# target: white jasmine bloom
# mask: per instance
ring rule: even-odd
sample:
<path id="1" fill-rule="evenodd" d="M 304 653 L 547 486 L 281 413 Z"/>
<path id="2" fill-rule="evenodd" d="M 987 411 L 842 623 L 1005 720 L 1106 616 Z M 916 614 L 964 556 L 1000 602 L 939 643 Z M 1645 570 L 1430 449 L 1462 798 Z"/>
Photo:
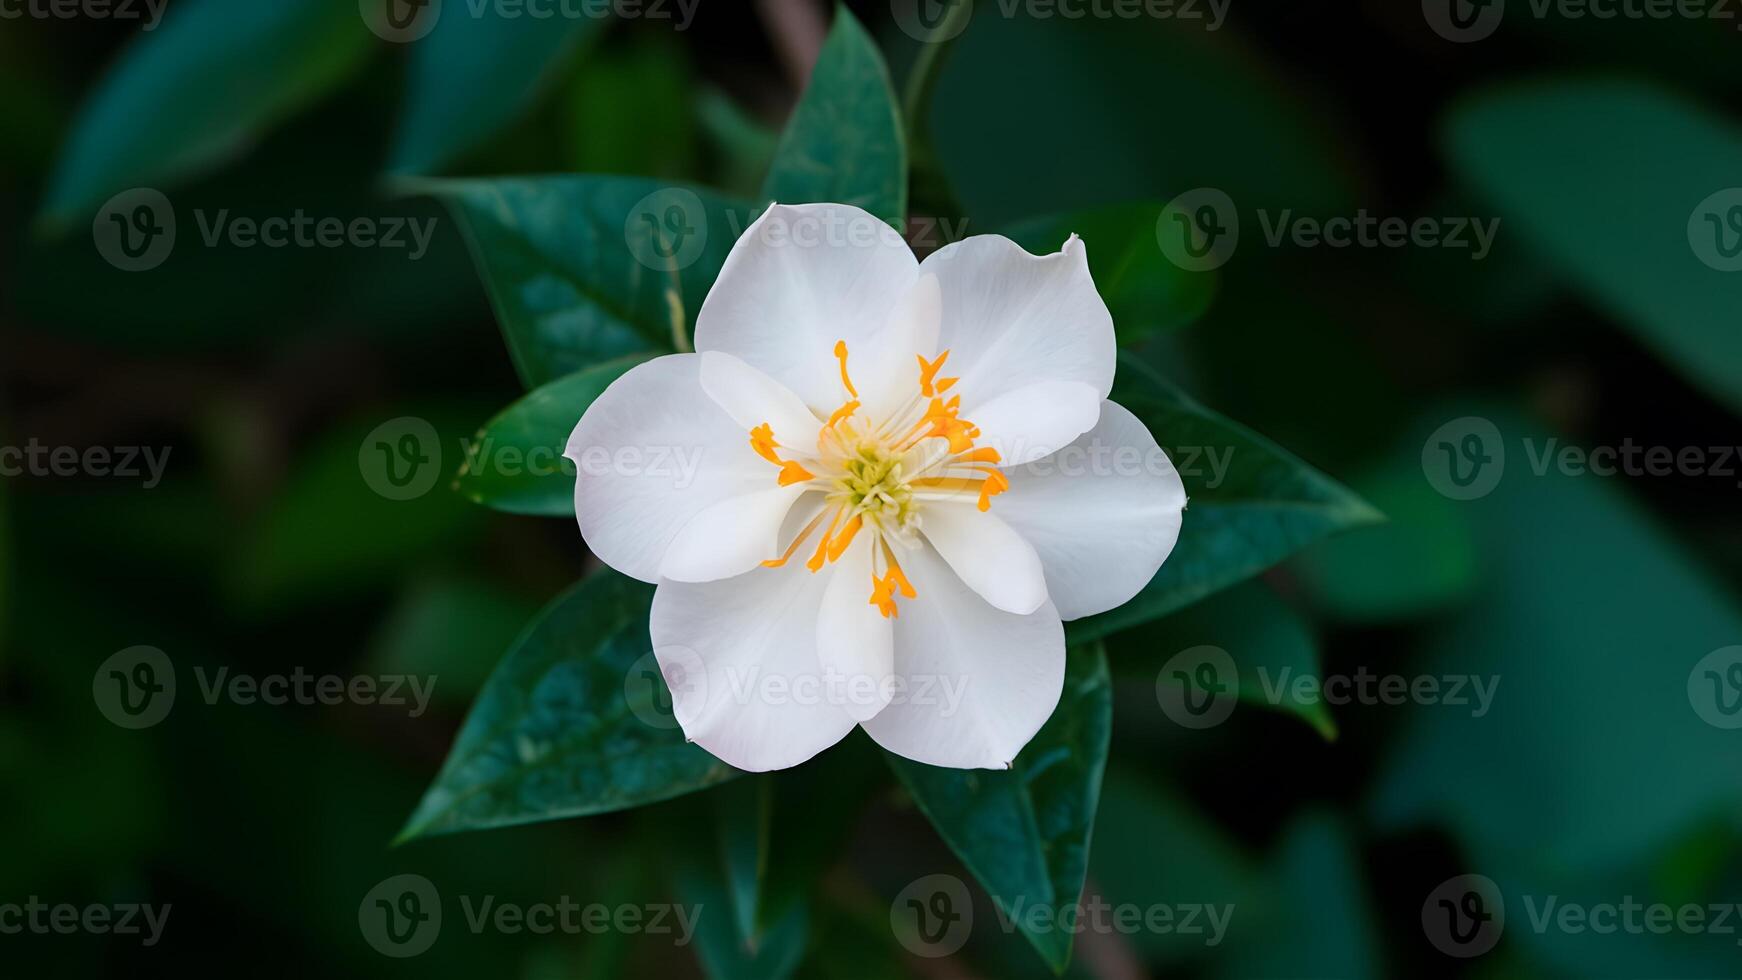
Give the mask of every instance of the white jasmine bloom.
<path id="1" fill-rule="evenodd" d="M 1062 621 L 1109 610 L 1129 600 L 1148 582 L 1174 546 L 1186 500 L 1179 476 L 1139 419 L 1107 398 L 1115 373 L 1115 330 L 1074 235 L 1057 254 L 1035 257 L 1001 236 L 971 237 L 918 261 L 895 231 L 861 209 L 840 205 L 774 206 L 736 242 L 697 318 L 694 353 L 663 356 L 630 370 L 599 397 L 574 429 L 566 454 L 577 463 L 576 511 L 586 544 L 612 568 L 658 586 L 649 623 L 656 654 L 673 690 L 675 716 L 690 739 L 737 768 L 759 771 L 796 766 L 861 725 L 883 748 L 913 760 L 958 768 L 1005 768 L 1053 712 L 1066 667 Z"/>

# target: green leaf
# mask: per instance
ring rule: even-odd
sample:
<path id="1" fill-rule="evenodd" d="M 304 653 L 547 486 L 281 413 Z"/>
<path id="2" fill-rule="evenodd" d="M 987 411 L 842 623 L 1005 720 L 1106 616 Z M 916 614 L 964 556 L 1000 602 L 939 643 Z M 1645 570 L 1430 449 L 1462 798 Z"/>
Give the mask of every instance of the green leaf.
<path id="1" fill-rule="evenodd" d="M 833 26 L 826 40 L 808 85 L 785 130 L 763 187 L 762 198 L 786 204 L 829 202 L 856 205 L 901 229 L 906 215 L 907 149 L 900 116 L 886 64 L 869 35 L 846 8 L 838 6 Z"/>
<path id="2" fill-rule="evenodd" d="M 575 173 L 629 174 L 681 179 L 696 172 L 698 128 L 694 79 L 686 48 L 675 33 L 659 32 L 631 35 L 593 52 L 563 88 L 563 142 L 565 169 Z"/>
<path id="3" fill-rule="evenodd" d="M 530 389 L 612 358 L 688 347 L 694 317 L 733 243 L 755 217 L 750 207 L 703 190 L 641 178 L 602 176 L 556 176 L 481 180 L 419 180 L 406 182 L 407 189 L 433 193 L 450 207 L 466 237 L 522 380 Z"/>
<path id="4" fill-rule="evenodd" d="M 1074 924 L 1087 869 L 1089 845 L 1110 738 L 1112 695 L 1105 650 L 1095 646 L 1071 651 L 1059 707 L 1007 771 L 959 770 L 934 767 L 890 755 L 886 756 L 918 805 L 946 842 L 1055 971 L 1062 972 L 1070 958 Z M 1042 919 L 1033 910 L 1044 907 L 1052 911 Z"/>
<path id="5" fill-rule="evenodd" d="M 809 909 L 804 903 L 791 906 L 784 917 L 755 940 L 741 932 L 737 915 L 711 914 L 712 910 L 733 908 L 731 888 L 723 868 L 711 858 L 709 848 L 683 848 L 674 871 L 675 886 L 682 901 L 701 911 L 697 918 L 694 939 L 698 958 L 709 980 L 781 980 L 792 975 L 803 958 L 809 939 Z"/>
<path id="6" fill-rule="evenodd" d="M 1238 696 L 1244 702 L 1286 712 L 1304 720 L 1328 741 L 1337 738 L 1338 727 L 1322 699 L 1296 700 L 1291 687 L 1295 678 L 1322 676 L 1319 644 L 1308 622 L 1264 583 L 1253 579 L 1230 588 L 1161 620 L 1115 634 L 1106 641 L 1110 659 L 1119 678 L 1140 676 L 1153 682 L 1157 672 L 1172 655 L 1199 646 L 1215 646 L 1228 652 L 1239 674 Z M 1067 639 L 1075 643 L 1075 623 L 1067 625 Z"/>
<path id="7" fill-rule="evenodd" d="M 472 439 L 454 487 L 474 502 L 509 513 L 542 516 L 573 516 L 575 471 L 572 462 L 562 456 L 569 435 L 592 402 L 617 378 L 648 359 L 648 355 L 634 355 L 591 367 L 545 385 L 523 397 L 482 427 Z"/>
<path id="8" fill-rule="evenodd" d="M 1239 942 L 1226 942 L 1215 973 L 1228 978 L 1275 977 L 1335 977 L 1347 980 L 1385 976 L 1379 953 L 1381 946 L 1372 904 L 1362 879 L 1362 862 L 1346 825 L 1329 811 L 1310 810 L 1291 821 L 1274 856 L 1266 865 L 1273 877 L 1252 913 L 1239 909 Z"/>
<path id="9" fill-rule="evenodd" d="M 397 174 L 422 174 L 440 170 L 511 122 L 553 78 L 566 56 L 602 34 L 608 20 L 598 16 L 567 16 L 554 19 L 504 15 L 499 5 L 488 4 L 474 15 L 469 6 L 451 3 L 427 36 L 413 43 L 409 59 L 406 104 L 395 137 L 389 170 Z"/>
<path id="10" fill-rule="evenodd" d="M 268 3 L 237 3 L 232 0 L 186 0 L 170 9 L 160 27 L 142 34 L 123 53 L 81 111 L 66 146 L 41 212 L 41 221 L 57 227 L 80 219 L 116 191 L 143 185 L 161 185 L 225 159 L 275 123 L 330 90 L 358 67 L 372 40 L 354 4 L 336 0 L 280 0 Z"/>
<path id="11" fill-rule="evenodd" d="M 769 870 L 769 853 L 774 801 L 774 777 L 767 773 L 759 773 L 727 784 L 710 795 L 724 872 L 724 881 L 736 933 L 754 943 L 759 937 L 759 911 Z"/>
<path id="12" fill-rule="evenodd" d="M 1117 205 L 1023 220 L 1001 231 L 1033 254 L 1056 252 L 1071 234 L 1078 234 L 1087 246 L 1089 265 L 1096 287 L 1111 311 L 1120 343 L 1134 344 L 1154 333 L 1181 327 L 1199 318 L 1209 306 L 1217 282 L 1213 273 L 1188 272 L 1167 259 L 1158 244 L 1156 227 L 1164 205 L 1145 203 Z"/>
<path id="13" fill-rule="evenodd" d="M 1046 16 L 1042 4 L 1017 4 L 1014 17 L 992 7 L 1001 0 L 981 0 L 970 25 L 954 42 L 938 77 L 928 132 L 966 212 L 990 229 L 1029 215 L 1135 199 L 1167 199 L 1198 186 L 1216 186 L 1233 197 L 1245 222 L 1260 208 L 1319 214 L 1351 213 L 1358 197 L 1350 149 L 1360 143 L 1344 130 L 1338 107 L 1319 104 L 1309 87 L 1289 83 L 1287 74 L 1232 30 L 1205 32 L 1206 20 Z M 1259 229 L 1247 225 L 1241 231 L 1256 238 Z"/>
<path id="14" fill-rule="evenodd" d="M 1421 673 L 1489 678 L 1495 686 L 1487 709 L 1447 705 L 1407 713 L 1375 790 L 1374 811 L 1388 828 L 1430 822 L 1450 827 L 1473 853 L 1482 872 L 1499 881 L 1597 874 L 1647 860 L 1675 836 L 1718 814 L 1734 814 L 1742 798 L 1735 770 L 1735 733 L 1707 722 L 1722 717 L 1700 660 L 1742 637 L 1742 613 L 1727 587 L 1626 495 L 1617 478 L 1530 471 L 1526 439 L 1543 446 L 1548 436 L 1537 423 L 1512 412 L 1488 412 L 1508 441 L 1505 471 L 1494 492 L 1463 504 L 1480 544 L 1485 581 L 1468 608 L 1445 620 L 1429 638 Z M 1442 420 L 1472 413 L 1456 409 L 1421 424 L 1424 435 Z"/>
<path id="15" fill-rule="evenodd" d="M 1181 472 L 1189 498 L 1176 548 L 1150 583 L 1125 606 L 1072 623 L 1073 642 L 1102 636 L 1171 613 L 1220 589 L 1256 575 L 1302 549 L 1337 532 L 1377 522 L 1383 517 L 1358 496 L 1265 438 L 1195 403 L 1132 356 L 1122 355 L 1113 399 L 1139 416 Z"/>
<path id="16" fill-rule="evenodd" d="M 1236 907 L 1231 930 L 1239 941 L 1243 911 L 1260 892 L 1257 870 L 1226 829 L 1167 788 L 1165 782 L 1143 772 L 1115 765 L 1108 768 L 1102 803 L 1093 833 L 1098 843 L 1091 860 L 1091 875 L 1105 901 L 1145 908 L 1186 903 Z M 1159 931 L 1144 929 L 1129 935 L 1129 941 L 1150 961 L 1170 964 L 1205 954 L 1205 937 L 1172 930 Z"/>
<path id="17" fill-rule="evenodd" d="M 432 700 L 444 708 L 463 709 L 486 683 L 492 663 L 487 653 L 508 648 L 538 609 L 538 604 L 486 580 L 450 575 L 417 580 L 407 587 L 374 635 L 366 663 L 378 673 L 437 677 Z"/>
<path id="18" fill-rule="evenodd" d="M 1644 343 L 1710 395 L 1742 411 L 1742 332 L 1736 331 L 1736 310 L 1742 306 L 1742 278 L 1703 263 L 1699 251 L 1719 244 L 1711 235 L 1722 233 L 1732 244 L 1738 234 L 1722 224 L 1732 206 L 1742 206 L 1742 193 L 1713 205 L 1709 197 L 1738 185 L 1742 167 L 1742 129 L 1721 116 L 1665 90 L 1644 83 L 1585 79 L 1554 81 L 1496 89 L 1466 102 L 1449 118 L 1446 143 L 1451 167 L 1494 205 L 1507 230 L 1516 230 L 1593 304 L 1610 312 Z M 1721 221 L 1719 232 L 1706 223 L 1707 212 Z"/>
<path id="19" fill-rule="evenodd" d="M 1297 557 L 1289 566 L 1315 607 L 1339 619 L 1359 623 L 1388 623 L 1414 618 L 1447 609 L 1467 599 L 1478 585 L 1477 549 L 1467 517 L 1459 503 L 1439 494 L 1422 476 L 1419 441 L 1403 447 L 1380 464 L 1355 476 L 1350 483 L 1388 515 L 1387 524 L 1359 529 L 1325 542 Z"/>
<path id="20" fill-rule="evenodd" d="M 400 835 L 400 841 L 433 834 L 491 828 L 619 810 L 677 796 L 733 778 L 738 772 L 687 741 L 673 719 L 657 725 L 643 719 L 656 709 L 641 697 L 643 688 L 664 691 L 657 669 L 650 668 L 647 624 L 652 588 L 603 570 L 588 577 L 551 603 L 512 647 L 472 709 L 444 765 Z"/>

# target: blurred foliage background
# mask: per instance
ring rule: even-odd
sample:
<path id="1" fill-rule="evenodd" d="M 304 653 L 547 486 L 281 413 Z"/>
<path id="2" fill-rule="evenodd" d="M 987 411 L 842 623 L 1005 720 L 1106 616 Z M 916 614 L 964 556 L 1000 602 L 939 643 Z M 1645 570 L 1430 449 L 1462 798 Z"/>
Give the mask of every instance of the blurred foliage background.
<path id="1" fill-rule="evenodd" d="M 776 782 L 772 805 L 733 785 L 632 811 L 390 845 L 436 773 L 471 702 L 524 625 L 593 564 L 569 522 L 489 511 L 444 485 L 410 502 L 384 499 L 358 473 L 364 434 L 398 416 L 428 419 L 450 450 L 525 390 L 458 227 L 438 200 L 405 192 L 407 175 L 616 173 L 693 184 L 753 200 L 833 15 L 821 2 L 700 3 L 688 28 L 645 15 L 536 24 L 453 17 L 411 44 L 381 40 L 349 0 L 171 0 L 157 30 L 114 16 L 0 18 L 0 385 L 0 445 L 169 447 L 163 482 L 27 473 L 0 481 L 1 902 L 172 902 L 170 928 L 152 949 L 124 936 L 0 936 L 9 975 L 98 976 L 209 970 L 260 976 L 977 976 L 1049 975 L 1022 935 L 999 928 L 985 896 L 861 736 Z M 1415 3 L 1233 3 L 1219 28 L 1177 17 L 1067 19 L 985 0 L 912 99 L 913 213 L 971 235 L 1071 211 L 1092 252 L 1124 227 L 1133 264 L 1127 355 L 1345 483 L 1390 519 L 1324 541 L 1257 577 L 1109 639 L 1114 727 L 1088 870 L 1089 892 L 1116 903 L 1235 903 L 1226 941 L 1154 933 L 1078 935 L 1072 977 L 1742 975 L 1732 936 L 1539 932 L 1515 904 L 1498 948 L 1468 961 L 1443 956 L 1423 933 L 1423 900 L 1448 877 L 1479 872 L 1507 893 L 1582 902 L 1740 902 L 1738 733 L 1709 724 L 1690 703 L 1689 672 L 1710 652 L 1741 641 L 1742 532 L 1735 476 L 1535 474 L 1523 445 L 1733 447 L 1742 392 L 1742 277 L 1699 262 L 1685 227 L 1702 200 L 1742 181 L 1734 19 L 1594 20 L 1515 2 L 1490 38 L 1454 44 Z M 378 881 L 409 871 L 460 894 L 520 902 L 654 903 L 719 887 L 686 874 L 686 854 L 715 846 L 709 813 L 766 805 L 778 831 L 822 836 L 779 872 L 805 878 L 805 923 L 741 962 L 646 935 L 534 936 L 448 927 L 431 955 L 388 960 L 359 935 L 358 903 Z M 1316 664 L 1318 673 L 1499 677 L 1490 713 L 1432 704 L 1355 704 L 1294 713 L 1245 704 L 1218 728 L 1186 731 L 1156 707 L 1156 672 L 1181 649 L 1224 646 L 1242 663 Z M 203 703 L 192 670 L 421 675 L 439 678 L 431 709 Z M 205 246 L 193 212 L 270 218 L 295 213 L 436 221 L 429 250 Z M 1494 250 L 1268 246 L 1257 215 L 1350 216 L 1500 218 Z M 1242 245 L 1216 274 L 1187 282 L 1119 218 L 1204 186 L 1220 189 L 1240 208 Z M 971 882 L 980 923 L 964 952 L 944 962 L 912 957 L 890 935 L 889 903 L 909 881 L 943 871 Z M 168 652 L 184 687 L 172 716 L 142 732 L 113 726 L 92 706 L 92 673 L 115 652 L 144 643 Z M 94 248 L 91 221 L 112 193 L 143 185 L 167 192 L 181 220 L 175 253 L 146 273 L 118 270 Z M 1445 422 L 1489 418 L 1507 440 L 1507 472 L 1493 493 L 1465 502 L 1440 494 L 1423 471 L 1423 443 Z M 934 53 L 899 28 L 900 4 L 850 3 L 888 60 L 896 89 Z"/>

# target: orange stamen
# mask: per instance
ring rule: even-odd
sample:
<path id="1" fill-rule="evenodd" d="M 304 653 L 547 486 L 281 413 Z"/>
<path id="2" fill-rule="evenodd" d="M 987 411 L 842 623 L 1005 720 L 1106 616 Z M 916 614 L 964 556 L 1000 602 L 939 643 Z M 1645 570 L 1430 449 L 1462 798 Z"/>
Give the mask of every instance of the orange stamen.
<path id="1" fill-rule="evenodd" d="M 765 560 L 760 564 L 764 567 L 775 568 L 783 566 L 797 551 L 822 520 L 823 514 L 819 512 L 795 537 L 784 553 L 778 558 Z"/>
<path id="2" fill-rule="evenodd" d="M 989 472 L 981 487 L 980 496 L 976 506 L 982 513 L 989 510 L 991 497 L 1005 492 L 1009 487 L 1008 478 L 1000 471 L 994 470 Z"/>
<path id="3" fill-rule="evenodd" d="M 950 351 L 946 350 L 939 354 L 935 361 L 927 362 L 923 355 L 916 355 L 920 369 L 920 388 L 923 396 L 930 397 L 945 390 L 955 379 L 946 379 L 947 383 L 939 385 L 934 383 L 934 379 L 949 355 Z"/>
<path id="4" fill-rule="evenodd" d="M 840 421 L 852 415 L 860 406 L 860 401 L 854 400 L 845 403 L 832 414 L 824 427 L 831 428 Z"/>
<path id="5" fill-rule="evenodd" d="M 833 534 L 843 512 L 842 508 L 837 508 L 811 559 L 807 561 L 806 566 L 813 573 L 820 570 L 824 563 Z"/>
<path id="6" fill-rule="evenodd" d="M 813 474 L 796 461 L 788 461 L 782 464 L 782 469 L 778 478 L 778 484 L 783 487 L 813 479 Z"/>
<path id="7" fill-rule="evenodd" d="M 842 382 L 850 397 L 857 398 L 857 392 L 849 376 L 847 365 L 848 353 L 844 340 L 838 340 L 834 348 L 834 354 L 840 363 L 840 373 Z"/>
<path id="8" fill-rule="evenodd" d="M 863 523 L 862 516 L 856 515 L 842 528 L 840 534 L 833 540 L 828 549 L 827 560 L 832 563 L 838 560 L 848 547 Z"/>
<path id="9" fill-rule="evenodd" d="M 754 451 L 768 461 L 777 465 L 783 463 L 774 451 L 779 445 L 774 439 L 770 424 L 764 423 L 750 430 L 750 443 Z"/>

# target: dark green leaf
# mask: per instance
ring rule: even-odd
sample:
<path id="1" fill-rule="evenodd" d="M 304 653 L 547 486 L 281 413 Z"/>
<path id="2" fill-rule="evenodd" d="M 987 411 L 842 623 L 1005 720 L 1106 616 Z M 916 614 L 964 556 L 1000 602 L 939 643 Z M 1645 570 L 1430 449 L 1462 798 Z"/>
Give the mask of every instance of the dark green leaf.
<path id="1" fill-rule="evenodd" d="M 565 169 L 578 173 L 646 175 L 683 180 L 694 172 L 697 160 L 698 128 L 692 72 L 681 37 L 664 31 L 626 36 L 591 53 L 566 87 L 563 98 Z"/>
<path id="2" fill-rule="evenodd" d="M 907 168 L 905 138 L 887 67 L 874 42 L 845 7 L 838 7 L 833 25 L 807 87 L 786 128 L 763 186 L 762 198 L 786 204 L 829 202 L 856 205 L 901 228 L 906 215 Z"/>
<path id="3" fill-rule="evenodd" d="M 1111 311 L 1121 344 L 1133 344 L 1156 332 L 1176 328 L 1196 320 L 1208 307 L 1215 290 L 1215 274 L 1185 271 L 1167 258 L 1158 245 L 1157 228 L 1163 205 L 1151 203 L 1111 206 L 1023 220 L 1001 232 L 1036 255 L 1057 251 L 1071 234 L 1078 234 L 1086 244 L 1090 268 L 1096 287 Z"/>
<path id="4" fill-rule="evenodd" d="M 456 480 L 456 489 L 473 501 L 509 513 L 545 516 L 573 516 L 574 464 L 562 456 L 569 434 L 590 405 L 611 383 L 635 365 L 646 361 L 647 355 L 633 355 L 588 368 L 533 390 L 485 425 L 473 438 Z"/>
<path id="5" fill-rule="evenodd" d="M 664 695 L 663 681 L 651 661 L 647 624 L 652 588 L 603 570 L 577 584 L 548 607 L 508 653 L 472 709 L 442 770 L 399 836 L 401 840 L 447 832 L 482 829 L 619 810 L 677 796 L 730 779 L 739 773 L 685 740 L 674 720 L 660 717 L 652 701 Z"/>
<path id="6" fill-rule="evenodd" d="M 889 755 L 889 761 L 920 807 L 947 843 L 1055 971 L 1062 971 L 1070 960 L 1074 924 L 1087 868 L 1089 845 L 1110 738 L 1112 699 L 1105 650 L 1095 646 L 1070 651 L 1063 693 L 1055 713 L 1019 755 L 1009 771 L 959 770 L 934 767 Z"/>
<path id="7" fill-rule="evenodd" d="M 170 8 L 161 26 L 140 36 L 121 56 L 83 109 L 69 139 L 42 209 L 42 220 L 57 225 L 72 222 L 94 210 L 110 194 L 131 187 L 166 183 L 231 155 L 278 120 L 309 103 L 343 80 L 361 61 L 372 40 L 354 4 L 335 0 L 286 0 L 240 3 L 229 0 L 187 0 Z"/>
<path id="8" fill-rule="evenodd" d="M 1504 476 L 1490 495 L 1463 503 L 1481 548 L 1486 581 L 1467 610 L 1446 621 L 1431 638 L 1423 673 L 1475 676 L 1495 685 L 1486 707 L 1444 705 L 1408 713 L 1376 791 L 1376 812 L 1391 827 L 1429 822 L 1452 827 L 1473 853 L 1478 869 L 1499 881 L 1602 871 L 1640 862 L 1674 836 L 1719 813 L 1734 813 L 1742 794 L 1735 776 L 1735 732 L 1717 726 L 1726 689 L 1702 674 L 1701 659 L 1742 637 L 1742 614 L 1728 589 L 1626 497 L 1616 478 L 1530 470 L 1525 438 L 1542 445 L 1547 436 L 1536 423 L 1512 413 L 1491 412 L 1492 421 L 1508 439 Z M 1423 432 L 1467 410 L 1423 421 Z"/>
<path id="9" fill-rule="evenodd" d="M 1326 542 L 1300 555 L 1290 566 L 1316 607 L 1340 619 L 1361 622 L 1393 622 L 1437 612 L 1466 599 L 1478 584 L 1477 549 L 1467 517 L 1460 504 L 1441 495 L 1422 476 L 1419 443 L 1411 443 L 1383 463 L 1351 479 L 1352 485 L 1388 515 L 1388 523 L 1356 530 Z"/>
<path id="10" fill-rule="evenodd" d="M 1564 277 L 1712 396 L 1742 411 L 1742 331 L 1736 330 L 1736 311 L 1742 307 L 1742 277 L 1707 264 L 1702 258 L 1725 263 L 1718 249 L 1731 247 L 1742 235 L 1742 228 L 1728 223 L 1742 206 L 1742 191 L 1712 197 L 1738 185 L 1742 167 L 1742 129 L 1722 117 L 1665 90 L 1638 82 L 1580 80 L 1507 87 L 1468 101 L 1449 120 L 1447 144 L 1452 168 L 1494 204 L 1507 229 L 1524 236 Z"/>
<path id="11" fill-rule="evenodd" d="M 769 868 L 769 854 L 775 790 L 774 775 L 759 773 L 727 784 L 710 795 L 724 874 L 724 883 L 736 933 L 754 943 L 760 938 L 759 919 Z"/>
<path id="12" fill-rule="evenodd" d="M 551 79 L 566 55 L 600 35 L 607 19 L 596 16 L 539 17 L 505 15 L 500 5 L 486 4 L 474 16 L 471 6 L 451 2 L 426 37 L 412 43 L 408 71 L 406 103 L 394 142 L 390 168 L 396 174 L 419 174 L 437 171 L 508 124 Z"/>
<path id="13" fill-rule="evenodd" d="M 531 388 L 616 357 L 686 348 L 695 315 L 733 243 L 754 218 L 752 208 L 705 191 L 641 178 L 598 176 L 559 176 L 484 180 L 421 180 L 407 183 L 407 188 L 433 193 L 449 205 L 466 236 L 522 380 Z"/>
<path id="14" fill-rule="evenodd" d="M 711 913 L 733 908 L 730 887 L 720 865 L 709 857 L 708 848 L 691 848 L 679 856 L 674 879 L 679 896 L 686 904 L 702 910 L 696 920 L 695 943 L 697 955 L 709 980 L 784 980 L 795 971 L 803 957 L 809 938 L 809 910 L 803 903 L 789 907 L 786 915 L 755 940 L 741 933 L 736 915 Z"/>
<path id="15" fill-rule="evenodd" d="M 1309 545 L 1337 532 L 1383 520 L 1380 514 L 1353 493 L 1263 437 L 1197 404 L 1134 358 L 1122 355 L 1113 399 L 1140 417 L 1180 470 L 1189 498 L 1177 546 L 1152 581 L 1125 606 L 1072 624 L 1073 641 L 1098 637 L 1168 614 L 1229 585 L 1254 576 Z"/>
<path id="16" fill-rule="evenodd" d="M 1156 672 L 1171 656 L 1198 646 L 1213 646 L 1227 651 L 1239 674 L 1238 696 L 1245 702 L 1291 713 L 1307 722 L 1326 739 L 1334 739 L 1339 729 L 1322 699 L 1296 700 L 1291 686 L 1297 677 L 1320 678 L 1321 660 L 1318 641 L 1305 619 L 1260 581 L 1247 581 L 1155 622 L 1115 634 L 1106 641 L 1115 674 L 1155 680 Z M 1076 623 L 1067 625 L 1067 638 L 1075 642 Z"/>

